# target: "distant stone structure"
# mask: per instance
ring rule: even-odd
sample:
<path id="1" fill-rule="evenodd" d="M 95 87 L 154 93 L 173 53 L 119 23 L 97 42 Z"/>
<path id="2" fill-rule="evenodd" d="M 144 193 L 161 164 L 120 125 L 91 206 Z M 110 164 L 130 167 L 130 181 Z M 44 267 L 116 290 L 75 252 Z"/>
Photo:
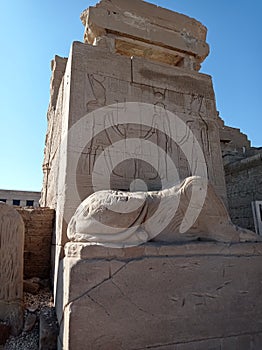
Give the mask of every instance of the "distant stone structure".
<path id="1" fill-rule="evenodd" d="M 241 154 L 237 153 L 235 156 L 235 161 L 233 161 L 234 157 L 231 157 L 232 161 L 225 166 L 225 173 L 227 186 L 228 202 L 230 215 L 234 223 L 251 230 L 255 231 L 255 225 L 252 210 L 252 201 L 262 201 L 262 149 L 252 149 L 245 151 L 245 154 Z"/>
<path id="2" fill-rule="evenodd" d="M 254 218 L 252 210 L 252 202 L 262 200 L 262 147 L 258 148 L 252 147 L 250 142 L 245 134 L 241 133 L 239 129 L 229 127 L 224 125 L 223 121 L 220 118 L 220 130 L 221 146 L 225 172 L 229 213 L 232 220 L 236 225 L 255 231 L 255 227 Z M 260 219 L 262 221 L 262 215 Z"/>
<path id="3" fill-rule="evenodd" d="M 9 205 L 25 207 L 39 207 L 39 203 L 41 195 L 41 192 L 31 191 L 6 190 L 0 189 L 0 201 L 5 203 Z"/>
<path id="4" fill-rule="evenodd" d="M 7 321 L 10 326 L 13 335 L 18 335 L 21 331 L 23 327 L 23 263 L 24 241 L 24 224 L 22 219 L 15 209 L 4 203 L 0 202 L 0 320 Z"/>

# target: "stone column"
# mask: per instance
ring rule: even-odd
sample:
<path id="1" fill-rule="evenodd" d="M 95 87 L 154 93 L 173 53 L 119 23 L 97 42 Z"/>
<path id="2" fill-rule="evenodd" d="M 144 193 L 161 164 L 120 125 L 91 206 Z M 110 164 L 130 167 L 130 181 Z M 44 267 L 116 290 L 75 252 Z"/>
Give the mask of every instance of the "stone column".
<path id="1" fill-rule="evenodd" d="M 15 335 L 19 334 L 23 327 L 23 263 L 24 241 L 24 224 L 22 218 L 15 209 L 4 203 L 0 202 L 0 319 L 9 323 L 11 327 L 11 332 Z"/>

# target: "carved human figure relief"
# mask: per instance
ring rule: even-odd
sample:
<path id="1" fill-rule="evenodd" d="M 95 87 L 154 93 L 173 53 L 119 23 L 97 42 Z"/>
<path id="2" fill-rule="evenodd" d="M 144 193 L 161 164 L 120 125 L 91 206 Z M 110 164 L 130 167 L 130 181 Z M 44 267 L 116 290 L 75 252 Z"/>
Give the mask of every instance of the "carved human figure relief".
<path id="1" fill-rule="evenodd" d="M 21 216 L 15 209 L 0 201 L 0 319 L 6 321 L 10 324 L 12 331 L 14 335 L 18 334 L 22 329 L 23 325 L 23 264 L 24 242 L 24 224 Z"/>

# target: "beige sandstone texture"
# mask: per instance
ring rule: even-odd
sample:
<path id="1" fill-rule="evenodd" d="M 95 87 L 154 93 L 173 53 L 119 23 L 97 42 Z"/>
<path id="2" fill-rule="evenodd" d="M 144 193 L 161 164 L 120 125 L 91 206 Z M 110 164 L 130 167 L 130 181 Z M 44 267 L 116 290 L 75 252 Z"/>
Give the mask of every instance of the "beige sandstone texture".
<path id="1" fill-rule="evenodd" d="M 84 43 L 74 42 L 68 58 L 55 57 L 52 63 L 51 94 L 48 112 L 48 126 L 43 168 L 44 176 L 41 205 L 56 209 L 56 234 L 53 241 L 55 261 L 54 286 L 57 316 L 60 326 L 59 349 L 139 350 L 146 349 L 179 350 L 202 349 L 260 349 L 262 343 L 261 312 L 261 261 L 262 251 L 260 243 L 225 244 L 207 243 L 173 244 L 175 231 L 183 219 L 192 191 L 185 185 L 182 197 L 186 199 L 178 203 L 178 213 L 161 234 L 154 237 L 159 242 L 147 243 L 138 247 L 114 249 L 79 241 L 91 238 L 89 230 L 82 232 L 86 224 L 92 229 L 91 240 L 101 244 L 101 234 L 111 232 L 96 230 L 98 220 L 123 223 L 115 214 L 105 215 L 104 196 L 94 203 L 94 210 L 77 212 L 75 222 L 72 218 L 81 203 L 94 192 L 101 191 L 87 199 L 87 203 L 104 192 L 114 206 L 114 197 L 107 194 L 116 192 L 119 198 L 130 197 L 133 204 L 138 196 L 146 196 L 146 214 L 153 217 L 157 201 L 171 186 L 177 186 L 193 176 L 200 176 L 209 181 L 213 187 L 208 187 L 207 201 L 195 224 L 198 231 L 189 232 L 189 238 L 205 238 L 229 242 L 245 240 L 233 226 L 219 197 L 226 203 L 226 190 L 220 142 L 223 138 L 211 76 L 197 72 L 210 50 L 206 41 L 206 28 L 195 19 L 137 0 L 103 0 L 82 13 L 81 19 L 85 27 Z M 166 219 L 165 214 L 173 214 L 173 202 L 166 205 L 156 224 Z M 141 212 L 137 217 L 140 228 L 145 218 Z M 96 207 L 102 214 L 92 227 L 92 219 L 97 218 Z M 126 195 L 124 191 L 138 191 L 144 191 Z M 193 207 L 200 205 L 197 201 L 193 201 Z M 182 230 L 182 239 L 188 232 Z"/>
<path id="2" fill-rule="evenodd" d="M 171 350 L 206 350 L 210 349 L 235 350 L 262 349 L 262 301 L 261 297 L 262 289 L 261 281 L 262 269 L 262 243 L 223 244 L 219 243 L 190 243 L 179 245 L 165 245 L 155 242 L 132 248 L 118 249 L 107 248 L 86 243 L 67 243 L 66 248 L 66 256 L 63 261 L 64 281 L 60 281 L 59 290 L 61 303 L 57 308 L 60 327 L 59 349 L 63 349 L 94 350 L 140 350 L 144 349 Z"/>
<path id="3" fill-rule="evenodd" d="M 91 242 L 111 247 L 121 247 L 136 246 L 153 239 L 157 241 L 170 242 L 178 242 L 199 239 L 213 240 L 223 242 L 256 241 L 260 237 L 250 231 L 234 226 L 231 221 L 225 205 L 215 192 L 212 186 L 205 180 L 199 177 L 188 177 L 182 183 L 176 186 L 156 192 L 135 192 L 103 191 L 97 192 L 90 196 L 80 205 L 68 226 L 67 234 L 70 241 L 83 242 Z M 191 202 L 191 211 L 186 212 L 190 207 Z"/>
<path id="4" fill-rule="evenodd" d="M 19 334 L 23 327 L 23 263 L 24 241 L 24 224 L 21 217 L 14 208 L 0 201 L 0 320 L 8 322 L 11 327 L 12 334 L 15 335 Z"/>
<path id="5" fill-rule="evenodd" d="M 103 0 L 94 7 L 90 7 L 82 13 L 81 18 L 85 28 L 85 33 L 84 38 L 86 43 L 95 44 L 103 37 L 112 38 L 113 36 L 116 51 L 127 56 L 138 56 L 145 57 L 162 62 L 198 70 L 201 62 L 205 59 L 209 52 L 209 47 L 206 41 L 206 28 L 199 22 L 187 16 L 177 13 L 168 10 L 140 0 L 134 0 L 130 7 L 130 1 L 126 0 L 112 0 L 114 1 Z"/>
<path id="6" fill-rule="evenodd" d="M 100 178 L 99 190 L 130 190 L 130 185 L 137 177 L 145 182 L 149 191 L 162 190 L 160 170 L 168 167 L 151 166 L 167 158 L 162 156 L 163 151 L 174 163 L 181 181 L 196 173 L 195 143 L 192 147 L 192 154 L 186 157 L 182 147 L 190 139 L 187 128 L 191 130 L 202 149 L 209 179 L 218 195 L 226 202 L 226 192 L 214 91 L 211 77 L 205 74 L 198 73 L 199 66 L 208 53 L 208 46 L 205 41 L 206 37 L 206 28 L 194 19 L 141 1 L 134 1 L 130 7 L 130 1 L 109 1 L 103 0 L 98 5 L 83 13 L 81 17 L 85 27 L 85 43 L 73 42 L 68 60 L 56 56 L 52 64 L 51 95 L 48 113 L 48 128 L 43 169 L 44 177 L 41 205 L 56 209 L 56 275 L 58 270 L 59 259 L 63 257 L 63 246 L 68 240 L 66 233 L 68 223 L 81 202 L 96 190 L 93 185 L 93 173 L 96 180 L 98 172 L 94 172 L 99 158 L 102 154 L 109 165 L 112 157 L 105 152 L 113 145 L 135 137 L 144 142 L 149 142 L 158 147 L 159 152 L 147 152 L 143 147 L 129 159 L 123 161 L 111 170 L 109 183 Z M 138 122 L 132 115 L 120 125 L 116 122 L 118 114 L 123 114 L 129 103 L 144 104 L 164 109 L 165 113 L 158 113 L 147 126 Z M 167 113 L 172 113 L 187 126 L 180 133 L 175 141 L 167 135 L 176 133 L 178 128 L 174 119 Z M 124 159 L 129 150 L 124 148 L 118 155 Z M 109 173 L 109 166 L 102 174 Z"/>

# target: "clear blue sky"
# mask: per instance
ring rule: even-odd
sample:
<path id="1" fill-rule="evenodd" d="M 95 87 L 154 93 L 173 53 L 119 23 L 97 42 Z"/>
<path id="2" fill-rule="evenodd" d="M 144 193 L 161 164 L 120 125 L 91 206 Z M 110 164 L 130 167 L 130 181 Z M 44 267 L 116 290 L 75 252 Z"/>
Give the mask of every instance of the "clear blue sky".
<path id="1" fill-rule="evenodd" d="M 79 16 L 83 10 L 97 1 L 77 0 L 46 0 L 42 1 L 28 0 L 13 0 L 0 2 L 1 76 L 1 115 L 0 159 L 1 163 L 0 176 L 0 188 L 9 189 L 40 190 L 42 183 L 42 165 L 46 124 L 46 114 L 49 98 L 50 62 L 55 54 L 67 57 L 72 41 L 82 41 L 83 29 Z M 254 146 L 262 146 L 260 103 L 262 99 L 262 60 L 262 23 L 261 19 L 262 0 L 254 0 L 151 0 L 156 4 L 186 14 L 199 20 L 208 27 L 208 42 L 211 48 L 211 53 L 202 67 L 202 72 L 212 75 L 215 89 L 218 110 L 228 126 L 238 127 L 246 133 Z"/>

